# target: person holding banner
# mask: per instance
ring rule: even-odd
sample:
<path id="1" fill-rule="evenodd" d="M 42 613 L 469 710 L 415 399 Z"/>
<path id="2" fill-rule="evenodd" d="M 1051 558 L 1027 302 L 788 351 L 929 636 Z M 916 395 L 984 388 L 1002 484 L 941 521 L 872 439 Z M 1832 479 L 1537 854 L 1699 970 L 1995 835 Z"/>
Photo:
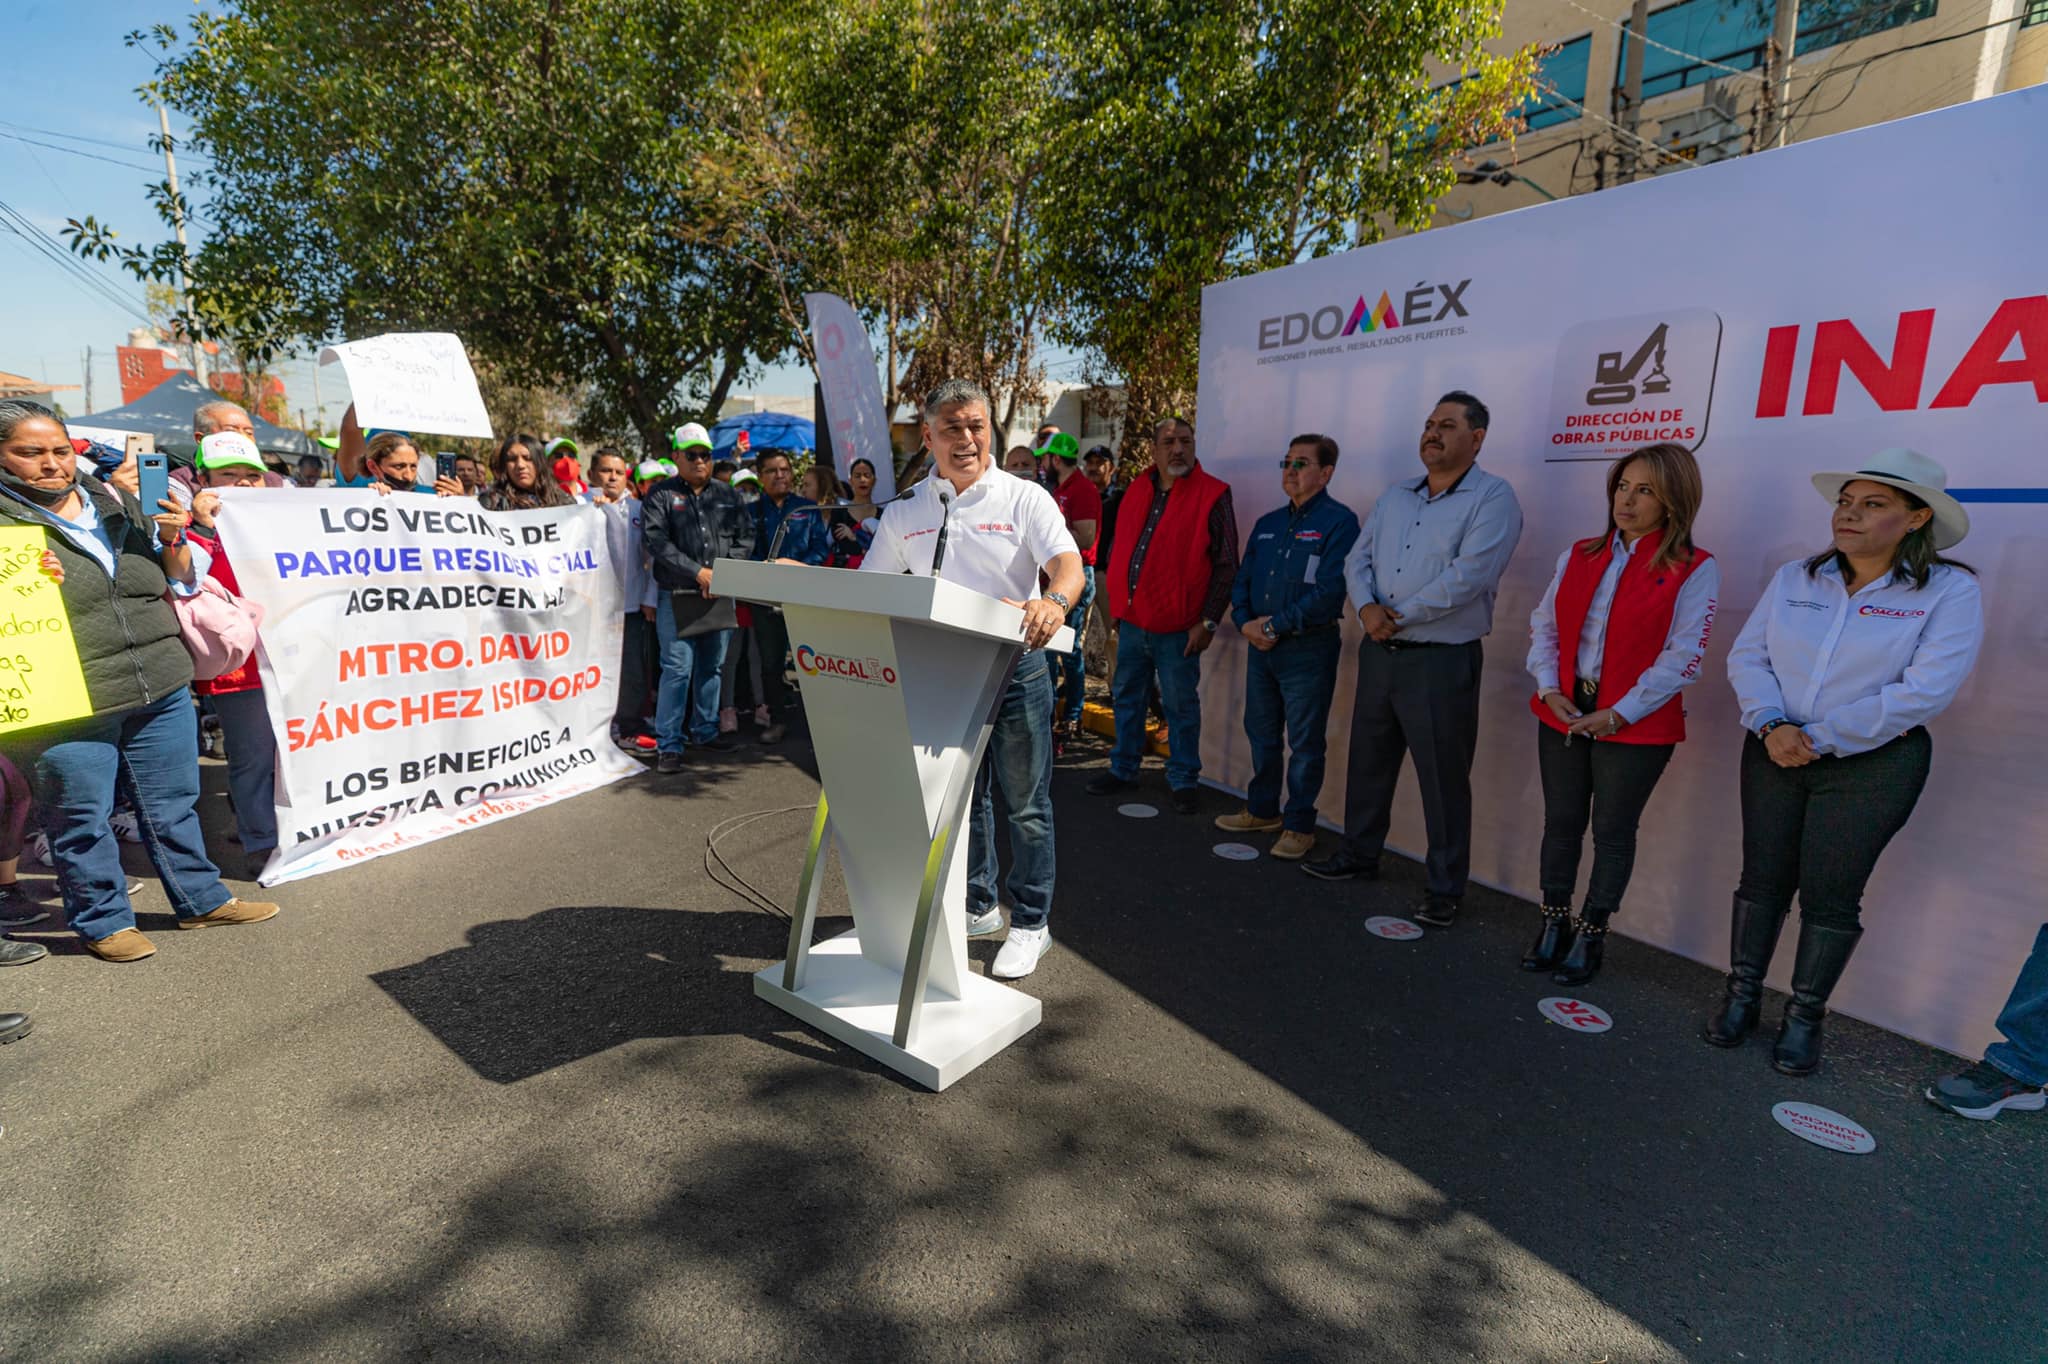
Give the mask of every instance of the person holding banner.
<path id="1" fill-rule="evenodd" d="M 1747 732 L 1740 767 L 1744 866 L 1733 904 L 1727 997 L 1705 1030 L 1705 1041 L 1720 1047 L 1738 1047 L 1757 1024 L 1762 986 L 1795 891 L 1802 907 L 1792 984 L 1773 1055 L 1773 1067 L 1787 1075 L 1807 1075 L 1819 1066 L 1826 1005 L 1861 936 L 1860 900 L 1878 857 L 1911 815 L 1930 771 L 1932 743 L 1925 726 L 1949 707 L 1975 665 L 1984 631 L 1982 595 L 1972 569 L 1941 556 L 1970 532 L 1967 511 L 1947 491 L 1944 467 L 1922 453 L 1894 448 L 1871 455 L 1857 471 L 1815 474 L 1811 483 L 1833 507 L 1831 548 L 1778 569 L 1733 646 L 1727 666 Z"/>
<path id="2" fill-rule="evenodd" d="M 1476 749 L 1484 636 L 1489 633 L 1499 583 L 1520 538 L 1523 517 L 1512 486 L 1475 465 L 1491 422 L 1487 407 L 1471 393 L 1457 390 L 1444 395 L 1426 418 L 1418 449 L 1425 476 L 1387 488 L 1369 513 L 1346 564 L 1346 581 L 1366 636 L 1361 642 L 1349 742 L 1343 843 L 1333 856 L 1300 864 L 1308 874 L 1331 881 L 1376 876 L 1404 754 L 1414 762 L 1427 833 L 1426 892 L 1416 920 L 1440 928 L 1454 923 L 1468 881 L 1471 825 L 1470 772 Z"/>
<path id="3" fill-rule="evenodd" d="M 682 772 L 685 740 L 712 752 L 732 752 L 737 745 L 718 729 L 721 664 L 737 621 L 734 600 L 711 594 L 712 564 L 719 558 L 752 559 L 755 528 L 750 512 L 731 488 L 710 478 L 713 448 L 702 426 L 692 422 L 679 429 L 674 437 L 682 473 L 655 486 L 643 501 L 643 537 L 655 583 L 669 598 L 655 613 L 661 666 L 656 709 L 657 770 L 664 775 Z"/>
<path id="4" fill-rule="evenodd" d="M 242 901 L 229 892 L 205 850 L 196 804 L 200 793 L 192 666 L 167 591 L 194 591 L 207 566 L 185 539 L 186 515 L 165 498 L 156 517 L 146 518 L 137 499 L 80 473 L 63 422 L 35 403 L 0 401 L 0 522 L 41 528 L 62 569 L 60 586 L 92 711 L 91 716 L 24 732 L 7 743 L 11 754 L 33 775 L 70 926 L 92 954 L 115 963 L 153 956 L 157 948 L 137 929 L 111 823 L 117 785 L 125 783 L 135 799 L 144 844 L 182 929 L 264 922 L 280 911 L 274 903 Z"/>
<path id="5" fill-rule="evenodd" d="M 1699 466 L 1689 449 L 1658 443 L 1622 456 L 1606 472 L 1607 526 L 1604 534 L 1571 544 L 1559 557 L 1553 579 L 1531 618 L 1531 644 L 1526 665 L 1537 686 L 1529 705 L 1539 721 L 1536 746 L 1546 813 L 1541 849 L 1542 925 L 1520 967 L 1574 987 L 1592 980 L 1601 966 L 1607 924 L 1618 909 L 1633 867 L 1639 818 L 1686 728 L 1681 692 L 1698 678 L 1720 591 L 1718 562 L 1692 542 L 1692 526 L 1703 496 Z M 1571 901 L 1588 821 L 1593 831 L 1594 858 L 1584 906 L 1574 921 Z"/>

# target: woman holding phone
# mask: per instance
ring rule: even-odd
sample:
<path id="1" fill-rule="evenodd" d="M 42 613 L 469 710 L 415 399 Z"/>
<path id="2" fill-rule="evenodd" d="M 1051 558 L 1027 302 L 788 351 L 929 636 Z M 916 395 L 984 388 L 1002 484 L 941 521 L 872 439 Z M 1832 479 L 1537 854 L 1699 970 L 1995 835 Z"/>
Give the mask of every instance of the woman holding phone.
<path id="1" fill-rule="evenodd" d="M 1686 728 L 1680 693 L 1698 677 L 1719 593 L 1719 565 L 1691 540 L 1703 490 L 1694 455 L 1676 443 L 1646 446 L 1616 460 L 1606 475 L 1607 527 L 1602 534 L 1573 544 L 1560 555 L 1552 582 L 1532 616 L 1528 669 L 1537 686 L 1530 705 L 1539 721 L 1537 744 L 1545 811 L 1540 867 L 1543 923 L 1521 966 L 1529 972 L 1551 971 L 1557 984 L 1583 985 L 1600 970 L 1608 923 L 1618 910 L 1631 875 L 1640 816 Z M 1571 908 L 1583 843 L 1590 822 L 1595 853 L 1583 906 L 1575 919 Z"/>
<path id="2" fill-rule="evenodd" d="M 1774 575 L 1733 646 L 1727 666 L 1747 732 L 1740 765 L 1744 867 L 1733 902 L 1730 969 L 1724 1002 L 1705 1029 L 1705 1040 L 1719 1047 L 1738 1047 L 1758 1023 L 1762 987 L 1795 891 L 1802 907 L 1791 989 L 1772 1059 L 1780 1073 L 1805 1076 L 1819 1066 L 1826 1005 L 1861 936 L 1861 895 L 1882 851 L 1911 815 L 1930 771 L 1932 743 L 1925 725 L 1947 709 L 1974 666 L 1984 634 L 1981 591 L 1971 568 L 1941 556 L 1969 532 L 1968 513 L 1948 492 L 1942 465 L 1910 449 L 1887 449 L 1866 459 L 1858 471 L 1814 474 L 1812 484 L 1832 507 L 1832 545 L 1817 555 L 1786 564 Z"/>

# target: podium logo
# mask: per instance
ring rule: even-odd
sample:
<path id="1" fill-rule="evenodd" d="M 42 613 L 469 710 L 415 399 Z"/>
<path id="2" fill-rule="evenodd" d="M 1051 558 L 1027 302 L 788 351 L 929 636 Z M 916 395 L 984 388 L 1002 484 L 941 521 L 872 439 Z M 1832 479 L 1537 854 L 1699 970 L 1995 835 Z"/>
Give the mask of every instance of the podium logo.
<path id="1" fill-rule="evenodd" d="M 808 676 L 826 675 L 873 686 L 895 686 L 898 679 L 896 670 L 874 658 L 860 659 L 819 652 L 808 645 L 798 645 L 795 650 L 795 660 L 800 671 Z"/>

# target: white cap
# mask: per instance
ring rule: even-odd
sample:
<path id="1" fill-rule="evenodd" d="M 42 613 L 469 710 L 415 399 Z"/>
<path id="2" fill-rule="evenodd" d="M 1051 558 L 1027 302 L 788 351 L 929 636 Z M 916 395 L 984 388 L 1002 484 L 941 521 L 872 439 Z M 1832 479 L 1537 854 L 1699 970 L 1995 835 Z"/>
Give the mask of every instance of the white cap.
<path id="1" fill-rule="evenodd" d="M 712 443 L 709 433 L 703 425 L 691 421 L 680 426 L 672 433 L 671 444 L 673 450 L 679 451 L 699 446 L 710 448 Z"/>
<path id="2" fill-rule="evenodd" d="M 266 469 L 256 444 L 247 436 L 237 432 L 223 431 L 209 434 L 200 440 L 197 462 L 202 469 L 215 469 L 238 466 L 253 467 L 260 471 Z"/>

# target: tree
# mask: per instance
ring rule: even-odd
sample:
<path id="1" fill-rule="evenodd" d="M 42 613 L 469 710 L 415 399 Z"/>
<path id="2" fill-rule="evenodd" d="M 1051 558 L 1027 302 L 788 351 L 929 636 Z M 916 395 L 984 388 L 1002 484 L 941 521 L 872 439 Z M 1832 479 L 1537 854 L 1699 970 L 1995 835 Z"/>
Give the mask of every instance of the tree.
<path id="1" fill-rule="evenodd" d="M 229 10 L 133 36 L 161 52 L 156 78 L 143 92 L 184 114 L 213 166 L 193 177 L 206 191 L 211 233 L 194 258 L 194 294 L 203 301 L 223 293 L 291 337 L 359 336 L 389 330 L 453 330 L 509 384 L 586 390 L 584 427 L 634 430 L 648 449 L 665 447 L 664 431 L 683 415 L 712 415 L 756 358 L 773 358 L 785 348 L 774 301 L 755 272 L 702 233 L 692 176 L 708 113 L 719 113 L 734 37 L 751 20 L 747 6 L 708 0 L 496 0 L 363 6 L 350 0 L 237 0 Z"/>
<path id="2" fill-rule="evenodd" d="M 1049 272 L 1063 307 L 1056 333 L 1098 357 L 1097 378 L 1122 378 L 1126 407 L 1124 455 L 1135 459 L 1152 420 L 1193 409 L 1202 289 L 1206 284 L 1377 240 L 1391 227 L 1426 227 L 1433 202 L 1450 186 L 1457 152 L 1516 131 L 1515 111 L 1532 91 L 1535 50 L 1490 57 L 1478 45 L 1498 27 L 1498 0 L 1420 0 L 1403 6 L 1366 6 L 1362 0 L 1064 0 L 1045 47 L 1060 94 L 1037 196 Z M 1441 89 L 1442 71 L 1465 77 Z"/>

